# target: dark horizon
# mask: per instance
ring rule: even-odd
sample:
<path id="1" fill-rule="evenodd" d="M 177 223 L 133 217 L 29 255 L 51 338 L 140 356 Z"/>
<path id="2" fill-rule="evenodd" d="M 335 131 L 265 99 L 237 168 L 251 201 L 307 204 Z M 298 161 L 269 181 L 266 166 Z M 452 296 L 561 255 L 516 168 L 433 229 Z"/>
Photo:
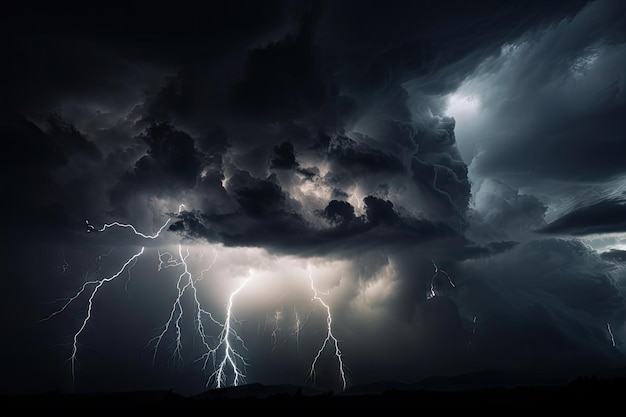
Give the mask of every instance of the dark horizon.
<path id="1" fill-rule="evenodd" d="M 324 391 L 309 386 L 285 385 L 268 386 L 257 383 L 209 390 L 194 396 L 183 396 L 171 390 L 153 391 L 77 393 L 49 392 L 27 395 L 0 395 L 0 402 L 6 411 L 45 410 L 49 411 L 60 410 L 156 411 L 211 410 L 340 410 L 464 410 L 497 410 L 501 412 L 503 407 L 515 407 L 516 411 L 555 407 L 563 411 L 614 403 L 619 400 L 626 385 L 626 367 L 619 372 L 602 376 L 587 376 L 568 381 L 547 381 L 535 383 L 513 378 L 511 374 L 492 372 L 479 373 L 452 378 L 446 378 L 415 384 L 377 383 L 340 392 Z"/>

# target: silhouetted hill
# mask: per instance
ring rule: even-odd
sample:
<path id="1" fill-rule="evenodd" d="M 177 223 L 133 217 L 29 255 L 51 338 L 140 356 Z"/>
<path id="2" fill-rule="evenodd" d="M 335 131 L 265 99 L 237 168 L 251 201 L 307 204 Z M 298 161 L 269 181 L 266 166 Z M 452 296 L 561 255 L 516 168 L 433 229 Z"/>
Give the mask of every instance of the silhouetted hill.
<path id="1" fill-rule="evenodd" d="M 245 385 L 215 389 L 210 390 L 196 396 L 190 397 L 195 401 L 200 401 L 224 398 L 234 399 L 239 398 L 253 397 L 258 398 L 265 398 L 278 395 L 287 395 L 291 396 L 302 395 L 309 396 L 322 395 L 325 391 L 312 387 L 308 386 L 286 385 L 288 384 L 278 385 L 266 385 L 255 383 Z"/>
<path id="2" fill-rule="evenodd" d="M 569 380 L 568 378 L 544 377 L 532 374 L 527 374 L 507 371 L 495 370 L 485 370 L 478 372 L 470 373 L 453 376 L 442 376 L 430 377 L 411 385 L 411 389 L 438 390 L 459 390 L 501 388 L 511 388 L 531 386 L 549 386 L 566 384 Z"/>
<path id="3" fill-rule="evenodd" d="M 561 384 L 525 384 L 526 375 L 497 371 L 485 371 L 456 376 L 429 378 L 414 384 L 405 384 L 391 381 L 364 385 L 351 388 L 341 393 L 323 392 L 314 388 L 291 385 L 272 385 L 252 384 L 211 390 L 196 396 L 184 397 L 170 391 L 76 394 L 53 392 L 29 395 L 0 396 L 0 412 L 33 410 L 50 411 L 59 410 L 63 411 L 80 410 L 88 411 L 123 410 L 161 411 L 262 410 L 470 410 L 503 412 L 514 410 L 535 411 L 545 406 L 558 407 L 559 411 L 619 403 L 626 392 L 626 368 L 622 368 L 580 377 Z"/>

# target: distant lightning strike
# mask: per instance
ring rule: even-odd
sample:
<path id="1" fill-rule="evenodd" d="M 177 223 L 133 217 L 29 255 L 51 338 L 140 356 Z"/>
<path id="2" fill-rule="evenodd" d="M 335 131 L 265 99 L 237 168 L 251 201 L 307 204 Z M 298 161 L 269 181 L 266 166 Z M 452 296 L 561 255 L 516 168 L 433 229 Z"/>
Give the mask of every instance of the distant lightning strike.
<path id="1" fill-rule="evenodd" d="M 270 336 L 272 343 L 272 351 L 275 351 L 277 347 L 279 335 L 282 331 L 281 323 L 285 317 L 284 307 L 282 305 L 281 308 L 276 310 L 274 313 L 274 328 Z M 296 349 L 299 353 L 299 334 L 301 329 L 303 325 L 300 320 L 300 317 L 296 307 L 294 305 L 293 312 L 295 323 L 295 327 L 294 331 L 287 335 L 280 346 L 282 347 L 288 342 L 291 337 L 295 337 Z M 308 321 L 308 315 L 307 318 Z"/>
<path id="2" fill-rule="evenodd" d="M 295 336 L 296 351 L 299 352 L 300 336 L 300 332 L 308 319 L 308 315 L 306 321 L 305 319 L 305 323 L 301 323 L 300 316 L 295 306 L 294 307 L 295 328 L 294 330 L 288 337 L 285 341 L 285 344 L 291 336 Z"/>
<path id="3" fill-rule="evenodd" d="M 276 347 L 278 334 L 280 331 L 280 322 L 283 314 L 282 309 L 277 311 L 276 311 L 274 316 L 275 326 L 274 330 L 273 330 L 271 335 L 272 341 L 272 350 L 274 351 Z"/>
<path id="4" fill-rule="evenodd" d="M 295 325 L 295 329 L 293 333 L 291 334 L 295 336 L 296 344 L 296 350 L 299 351 L 299 337 L 300 331 L 302 327 L 302 323 L 301 323 L 299 315 L 294 305 L 294 314 L 296 322 Z"/>
<path id="5" fill-rule="evenodd" d="M 468 349 L 471 347 L 474 337 L 476 333 L 477 321 L 477 316 L 474 316 L 472 322 L 473 325 L 472 330 L 469 341 L 466 347 Z"/>
<path id="6" fill-rule="evenodd" d="M 196 281 L 200 281 L 204 279 L 204 273 L 207 272 L 212 269 L 215 264 L 217 260 L 217 256 L 218 254 L 217 250 L 214 249 L 214 255 L 213 259 L 209 265 L 207 267 L 200 271 L 200 272 L 196 280 Z"/>
<path id="7" fill-rule="evenodd" d="M 86 291 L 89 286 L 94 286 L 89 295 L 87 313 L 81 325 L 74 335 L 73 338 L 72 351 L 71 355 L 68 359 L 71 363 L 71 368 L 73 383 L 75 382 L 75 371 L 77 362 L 78 346 L 78 341 L 79 337 L 86 327 L 92 316 L 93 304 L 97 293 L 104 284 L 112 281 L 118 277 L 138 258 L 144 253 L 144 247 L 142 247 L 140 251 L 129 258 L 124 264 L 119 271 L 109 277 L 98 280 L 93 280 L 85 282 L 77 292 L 72 297 L 65 299 L 66 303 L 61 308 L 42 320 L 43 321 L 47 320 L 63 312 L 75 300 Z"/>
<path id="8" fill-rule="evenodd" d="M 77 331 L 73 334 L 72 352 L 68 360 L 71 364 L 72 380 L 75 384 L 76 368 L 78 353 L 79 337 L 87 326 L 93 314 L 93 307 L 96 296 L 98 292 L 105 284 L 114 280 L 120 276 L 126 270 L 130 270 L 138 258 L 144 253 L 145 247 L 142 247 L 140 251 L 130 257 L 116 273 L 108 277 L 96 280 L 92 280 L 85 282 L 77 292 L 71 297 L 64 299 L 65 303 L 57 310 L 41 321 L 48 320 L 64 311 L 91 286 L 94 286 L 89 295 L 86 315 Z M 147 235 L 138 231 L 133 225 L 116 222 L 105 224 L 102 228 L 97 229 L 87 220 L 85 221 L 87 226 L 87 232 L 91 232 L 95 231 L 102 232 L 109 228 L 114 227 L 130 228 L 136 235 L 146 239 L 156 239 L 169 223 L 172 218 L 168 218 L 166 222 L 161 226 L 155 234 L 151 235 Z"/>
<path id="9" fill-rule="evenodd" d="M 313 382 L 315 379 L 315 370 L 317 362 L 327 345 L 330 343 L 334 344 L 335 357 L 337 358 L 339 372 L 342 382 L 342 390 L 346 389 L 347 384 L 341 350 L 340 350 L 338 341 L 332 332 L 332 317 L 329 305 L 324 302 L 315 286 L 310 266 L 309 266 L 308 270 L 311 290 L 313 291 L 313 299 L 323 306 L 326 311 L 326 319 L 327 327 L 326 336 L 321 346 L 311 364 L 309 375 L 309 377 Z"/>
<path id="10" fill-rule="evenodd" d="M 61 273 L 65 273 L 69 268 L 69 265 L 67 261 L 66 260 L 65 255 L 63 252 L 62 255 L 63 260 L 60 267 L 61 271 Z"/>
<path id="11" fill-rule="evenodd" d="M 283 340 L 282 347 L 289 341 L 291 337 L 295 338 L 296 351 L 300 354 L 300 333 L 307 322 L 309 318 L 312 311 L 308 314 L 304 322 L 301 321 L 300 315 L 297 310 L 296 306 L 294 306 L 293 313 L 294 314 L 295 326 L 294 330 Z M 282 310 L 281 313 L 282 315 Z"/>
<path id="12" fill-rule="evenodd" d="M 434 273 L 431 279 L 430 289 L 426 299 L 430 299 L 436 296 L 435 283 L 435 279 L 441 272 L 446 277 L 449 283 L 453 288 L 456 287 L 454 283 L 448 273 L 444 270 L 439 268 L 436 263 L 432 259 L 431 262 L 434 268 Z"/>
<path id="13" fill-rule="evenodd" d="M 611 327 L 609 323 L 607 323 L 607 329 L 608 333 L 612 346 L 612 347 L 616 347 L 616 344 L 615 340 Z"/>

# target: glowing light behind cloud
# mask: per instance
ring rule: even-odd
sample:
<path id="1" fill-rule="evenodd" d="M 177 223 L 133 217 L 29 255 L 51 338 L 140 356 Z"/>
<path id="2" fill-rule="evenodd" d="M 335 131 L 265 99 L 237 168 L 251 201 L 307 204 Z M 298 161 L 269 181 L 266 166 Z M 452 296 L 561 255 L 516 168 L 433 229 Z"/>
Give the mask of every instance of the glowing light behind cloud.
<path id="1" fill-rule="evenodd" d="M 455 118 L 455 120 L 463 122 L 469 121 L 480 109 L 480 102 L 477 96 L 473 95 L 464 95 L 461 93 L 455 93 L 447 97 L 447 106 L 445 110 L 445 114 Z"/>
<path id="2" fill-rule="evenodd" d="M 443 114 L 455 118 L 455 133 L 459 150 L 466 163 L 470 163 L 475 152 L 473 143 L 479 132 L 482 120 L 481 118 L 482 104 L 480 97 L 474 92 L 473 84 L 470 82 L 464 84 L 455 92 L 449 95 L 445 99 L 446 105 Z"/>
<path id="3" fill-rule="evenodd" d="M 215 259 L 210 272 L 204 279 L 203 295 L 211 299 L 210 308 L 217 312 L 216 316 L 227 314 L 230 324 L 238 329 L 236 335 L 245 349 L 237 352 L 244 357 L 258 358 L 255 347 L 265 353 L 271 346 L 272 351 L 279 350 L 283 359 L 289 361 L 291 357 L 300 356 L 303 360 L 301 366 L 302 379 L 291 381 L 297 383 L 305 383 L 305 369 L 310 378 L 312 372 L 321 366 L 328 373 L 328 361 L 339 360 L 338 368 L 333 372 L 338 380 L 332 383 L 340 389 L 346 389 L 345 365 L 340 357 L 333 359 L 330 349 L 339 349 L 341 335 L 329 327 L 334 316 L 333 311 L 341 302 L 341 294 L 338 298 L 334 291 L 343 283 L 350 262 L 313 258 L 307 259 L 283 256 L 274 256 L 259 248 L 229 248 L 207 244 L 194 247 L 199 262 L 204 258 Z M 245 362 L 253 367 L 260 365 L 253 358 Z M 218 308 L 228 299 L 227 309 Z M 245 277 L 245 286 L 241 283 Z"/>

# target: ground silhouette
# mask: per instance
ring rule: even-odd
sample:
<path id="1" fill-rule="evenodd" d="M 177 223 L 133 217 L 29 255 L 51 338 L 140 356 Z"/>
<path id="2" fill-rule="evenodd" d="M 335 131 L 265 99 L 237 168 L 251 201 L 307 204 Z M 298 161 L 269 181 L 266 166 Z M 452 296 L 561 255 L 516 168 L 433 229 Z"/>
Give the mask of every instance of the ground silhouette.
<path id="1" fill-rule="evenodd" d="M 87 411 L 122 410 L 151 411 L 274 410 L 469 410 L 502 412 L 539 411 L 549 408 L 559 412 L 592 407 L 597 410 L 619 404 L 626 392 L 626 377 L 602 378 L 592 376 L 577 378 L 566 384 L 468 389 L 424 389 L 401 385 L 375 393 L 346 393 L 320 392 L 303 387 L 285 386 L 269 386 L 253 384 L 226 390 L 212 390 L 197 396 L 185 397 L 170 391 L 74 394 L 51 392 L 29 395 L 0 396 L 0 410 L 12 412 L 29 410 L 62 411 L 80 410 Z"/>

